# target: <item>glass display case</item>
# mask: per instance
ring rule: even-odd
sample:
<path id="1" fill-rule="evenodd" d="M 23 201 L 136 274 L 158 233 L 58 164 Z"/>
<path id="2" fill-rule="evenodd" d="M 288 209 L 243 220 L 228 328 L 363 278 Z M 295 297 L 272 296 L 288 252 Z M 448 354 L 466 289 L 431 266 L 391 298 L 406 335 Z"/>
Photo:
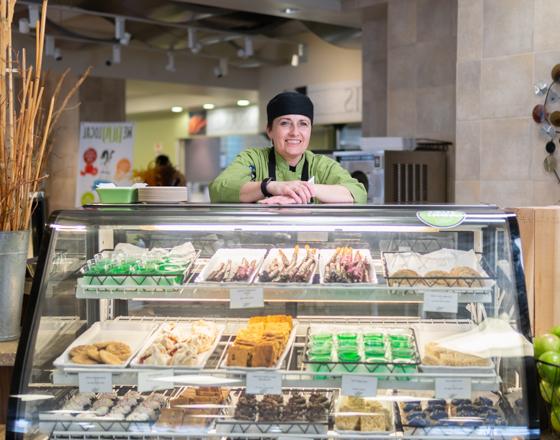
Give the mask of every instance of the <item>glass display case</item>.
<path id="1" fill-rule="evenodd" d="M 278 208 L 247 205 L 140 206 L 99 206 L 53 214 L 47 229 L 17 358 L 9 405 L 8 438 L 120 439 L 161 438 L 439 438 L 538 438 L 537 386 L 516 216 L 488 206 L 300 206 Z"/>

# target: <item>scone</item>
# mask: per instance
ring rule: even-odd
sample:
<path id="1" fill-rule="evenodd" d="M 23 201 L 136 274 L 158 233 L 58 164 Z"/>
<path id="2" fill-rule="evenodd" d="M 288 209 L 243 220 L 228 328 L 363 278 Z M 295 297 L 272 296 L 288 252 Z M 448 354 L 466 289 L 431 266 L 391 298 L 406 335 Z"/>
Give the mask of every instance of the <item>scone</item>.
<path id="1" fill-rule="evenodd" d="M 445 271 L 439 270 L 433 270 L 428 272 L 424 275 L 425 281 L 424 279 L 425 284 L 429 287 L 436 286 L 451 287 L 454 281 L 446 279 L 446 278 L 450 277 L 450 273 Z"/>
<path id="2" fill-rule="evenodd" d="M 481 274 L 473 268 L 466 266 L 458 266 L 453 268 L 450 272 L 450 276 L 459 278 L 456 284 L 460 287 L 483 287 L 482 280 L 472 278 L 480 278 Z M 459 279 L 464 278 L 466 279 Z"/>
<path id="3" fill-rule="evenodd" d="M 99 363 L 92 359 L 86 354 L 77 354 L 71 358 L 72 362 L 79 364 L 83 364 L 88 365 L 98 364 Z"/>
<path id="4" fill-rule="evenodd" d="M 106 350 L 100 350 L 99 353 L 101 359 L 103 363 L 111 365 L 119 365 L 123 364 L 124 361 L 123 361 L 118 357 L 110 352 Z"/>
<path id="5" fill-rule="evenodd" d="M 409 269 L 404 269 L 398 270 L 391 274 L 390 278 L 393 278 L 390 280 L 392 286 L 406 286 L 411 287 L 424 285 L 424 282 L 416 271 Z"/>
<path id="6" fill-rule="evenodd" d="M 70 350 L 69 355 L 71 357 L 73 357 L 77 355 L 87 355 L 87 351 L 92 347 L 95 347 L 92 345 L 79 345 L 74 347 Z"/>

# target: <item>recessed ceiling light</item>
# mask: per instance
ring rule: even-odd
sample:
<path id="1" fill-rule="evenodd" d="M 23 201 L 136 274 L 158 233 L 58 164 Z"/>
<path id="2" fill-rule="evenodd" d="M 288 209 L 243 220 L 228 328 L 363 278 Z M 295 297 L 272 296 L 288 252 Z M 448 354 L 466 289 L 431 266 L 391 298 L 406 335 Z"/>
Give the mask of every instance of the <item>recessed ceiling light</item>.
<path id="1" fill-rule="evenodd" d="M 283 9 L 282 8 L 282 12 L 286 14 L 293 14 L 299 11 L 297 10 L 299 9 L 293 8 L 288 7 Z"/>
<path id="2" fill-rule="evenodd" d="M 248 106 L 250 103 L 250 101 L 245 99 L 241 99 L 237 101 L 237 105 L 240 106 Z"/>
<path id="3" fill-rule="evenodd" d="M 207 104 L 203 104 L 203 109 L 207 110 L 211 110 L 215 108 L 215 105 L 211 103 L 205 103 Z"/>
<path id="4" fill-rule="evenodd" d="M 183 107 L 179 106 L 172 106 L 171 108 L 171 112 L 178 113 L 184 112 L 183 111 Z"/>

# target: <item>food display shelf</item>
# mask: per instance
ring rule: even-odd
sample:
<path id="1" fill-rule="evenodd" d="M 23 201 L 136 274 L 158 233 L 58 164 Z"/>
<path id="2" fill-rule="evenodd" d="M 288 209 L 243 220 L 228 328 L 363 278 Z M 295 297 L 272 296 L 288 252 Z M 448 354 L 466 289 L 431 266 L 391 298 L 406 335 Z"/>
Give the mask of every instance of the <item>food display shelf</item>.
<path id="1" fill-rule="evenodd" d="M 262 289 L 264 302 L 297 302 L 368 303 L 391 302 L 414 303 L 423 303 L 425 291 L 457 294 L 458 303 L 492 303 L 493 291 L 492 287 L 476 288 L 471 287 L 453 288 L 399 287 L 390 287 L 386 285 L 365 285 L 353 284 L 351 289 L 343 285 L 329 285 L 313 284 L 301 285 L 295 284 L 291 286 L 270 283 L 257 285 L 244 283 L 225 283 L 219 286 L 209 283 L 188 284 L 179 286 L 132 286 L 86 285 L 79 280 L 75 297 L 85 299 L 139 299 L 146 300 L 171 299 L 184 301 L 211 302 L 229 302 L 231 289 L 245 288 L 252 289 Z"/>
<path id="2" fill-rule="evenodd" d="M 258 369 L 240 369 L 230 370 L 221 368 L 227 353 L 227 347 L 232 343 L 237 331 L 245 325 L 246 319 L 213 319 L 218 324 L 224 325 L 225 329 L 222 338 L 203 369 L 187 371 L 174 370 L 173 366 L 160 370 L 160 374 L 177 377 L 175 385 L 196 385 L 204 384 L 204 380 L 211 378 L 219 386 L 221 380 L 224 384 L 231 384 L 244 387 L 248 371 L 263 371 Z M 287 387 L 312 387 L 316 386 L 340 388 L 343 374 L 353 374 L 339 371 L 325 372 L 318 373 L 306 370 L 303 360 L 308 326 L 321 321 L 319 317 L 314 319 L 299 319 L 295 332 L 296 337 L 279 369 L 274 371 L 282 376 L 282 386 Z M 374 372 L 367 374 L 378 378 L 378 389 L 434 390 L 436 378 L 470 378 L 472 391 L 499 391 L 501 380 L 495 371 L 476 374 L 471 372 L 451 373 L 437 373 L 411 372 L 401 373 Z M 138 374 L 146 369 L 130 367 L 125 369 L 108 366 L 98 366 L 94 371 L 111 373 L 113 385 L 137 386 L 138 382 Z M 53 371 L 53 381 L 54 385 L 73 386 L 79 385 L 79 374 L 93 371 L 86 366 L 78 366 L 59 368 Z M 405 326 L 416 325 L 420 327 L 430 325 L 431 320 L 388 320 L 369 318 L 351 320 L 351 324 L 370 325 L 379 327 L 400 325 Z M 144 322 L 187 321 L 191 318 L 159 317 L 119 317 L 114 321 Z M 469 320 L 447 320 L 447 324 L 458 326 L 471 324 Z M 340 319 L 332 322 L 342 325 L 350 321 Z"/>

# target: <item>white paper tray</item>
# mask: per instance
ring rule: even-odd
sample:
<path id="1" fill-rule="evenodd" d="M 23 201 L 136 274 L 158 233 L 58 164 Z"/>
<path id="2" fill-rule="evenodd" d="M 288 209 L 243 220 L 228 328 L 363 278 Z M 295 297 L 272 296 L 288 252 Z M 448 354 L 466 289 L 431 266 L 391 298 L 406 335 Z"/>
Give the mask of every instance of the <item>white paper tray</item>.
<path id="1" fill-rule="evenodd" d="M 279 248 L 275 248 L 270 250 L 259 271 L 258 275 L 255 279 L 255 283 L 260 284 L 269 284 L 272 282 L 266 282 L 260 281 L 260 277 L 263 271 L 268 268 L 269 264 L 279 255 Z M 291 285 L 298 284 L 312 284 L 314 276 L 317 270 L 318 263 L 319 257 L 319 253 L 317 249 L 315 256 L 315 264 L 310 276 L 308 280 L 304 282 L 273 282 L 273 284 L 287 284 Z M 298 255 L 297 264 L 299 265 L 305 258 L 306 254 L 306 250 L 304 246 L 300 246 Z M 291 259 L 295 248 L 283 248 L 281 249 L 289 260 Z"/>
<path id="2" fill-rule="evenodd" d="M 352 249 L 352 254 L 353 256 L 359 251 L 362 256 L 368 261 L 369 265 L 369 273 L 370 283 L 343 283 L 325 282 L 325 271 L 326 267 L 335 253 L 337 249 L 320 249 L 319 252 L 319 257 L 320 283 L 330 285 L 342 285 L 347 286 L 353 284 L 357 284 L 361 286 L 373 284 L 377 284 L 378 282 L 376 275 L 372 257 L 369 249 Z"/>
<path id="3" fill-rule="evenodd" d="M 209 281 L 207 280 L 208 276 L 215 270 L 218 268 L 221 263 L 231 259 L 233 264 L 238 265 L 240 264 L 243 258 L 245 258 L 250 261 L 253 260 L 258 260 L 254 271 L 250 276 L 248 280 L 240 282 L 236 281 L 232 281 L 230 282 L 245 283 L 251 283 L 253 279 L 258 272 L 267 251 L 266 249 L 238 248 L 232 248 L 230 249 L 219 249 L 211 258 L 195 280 L 196 283 L 211 283 L 220 284 L 223 282 Z"/>
<path id="4" fill-rule="evenodd" d="M 229 350 L 229 344 L 226 348 L 226 353 L 221 363 L 220 368 L 232 371 L 237 371 L 245 373 L 247 372 L 263 370 L 278 370 L 281 366 L 286 357 L 289 352 L 291 347 L 295 340 L 297 332 L 297 323 L 294 319 L 293 323 L 293 327 L 288 340 L 285 348 L 274 367 L 247 367 L 231 366 L 231 367 L 227 365 L 227 350 Z"/>
<path id="5" fill-rule="evenodd" d="M 345 412 L 338 414 L 340 406 L 342 402 L 342 396 L 339 396 L 336 402 L 335 406 L 335 410 L 332 415 L 334 422 L 334 431 L 339 434 L 346 436 L 350 435 L 355 436 L 387 436 L 392 435 L 395 431 L 395 417 L 394 408 L 391 402 L 385 401 L 381 403 L 383 407 L 388 410 L 390 419 L 390 430 L 386 431 L 363 431 L 341 430 L 336 427 L 336 415 L 360 415 L 362 414 L 367 415 L 371 413 L 349 412 Z"/>
<path id="6" fill-rule="evenodd" d="M 54 366 L 60 368 L 85 368 L 90 369 L 117 368 L 126 368 L 137 352 L 141 348 L 145 341 L 153 332 L 157 327 L 159 323 L 149 322 L 104 321 L 95 323 L 71 344 L 54 362 Z M 74 347 L 80 345 L 92 344 L 96 342 L 103 342 L 106 341 L 117 341 L 127 343 L 131 349 L 131 356 L 122 364 L 118 365 L 96 364 L 79 364 L 72 362 L 69 356 L 70 350 Z"/>
<path id="7" fill-rule="evenodd" d="M 132 368 L 147 369 L 168 369 L 172 368 L 174 371 L 189 370 L 197 370 L 202 369 L 220 342 L 223 333 L 225 329 L 225 324 L 216 324 L 216 337 L 211 347 L 205 352 L 199 354 L 197 365 L 192 366 L 172 365 L 165 365 L 141 364 L 139 361 L 144 353 L 156 339 L 163 334 L 166 323 L 163 323 L 153 334 L 146 343 L 141 348 L 130 364 Z M 178 328 L 190 326 L 190 323 L 181 322 L 176 324 Z"/>
<path id="8" fill-rule="evenodd" d="M 474 324 L 461 324 L 457 325 L 449 324 L 438 326 L 438 329 L 436 329 L 425 326 L 417 326 L 413 325 L 416 331 L 419 352 L 421 360 L 424 358 L 424 348 L 426 343 L 439 340 L 448 336 L 464 332 L 473 328 Z M 486 366 L 456 366 L 434 365 L 426 365 L 422 363 L 419 366 L 422 371 L 427 373 L 442 374 L 450 373 L 463 374 L 495 374 L 495 365 L 491 359 L 488 359 L 489 364 Z"/>

